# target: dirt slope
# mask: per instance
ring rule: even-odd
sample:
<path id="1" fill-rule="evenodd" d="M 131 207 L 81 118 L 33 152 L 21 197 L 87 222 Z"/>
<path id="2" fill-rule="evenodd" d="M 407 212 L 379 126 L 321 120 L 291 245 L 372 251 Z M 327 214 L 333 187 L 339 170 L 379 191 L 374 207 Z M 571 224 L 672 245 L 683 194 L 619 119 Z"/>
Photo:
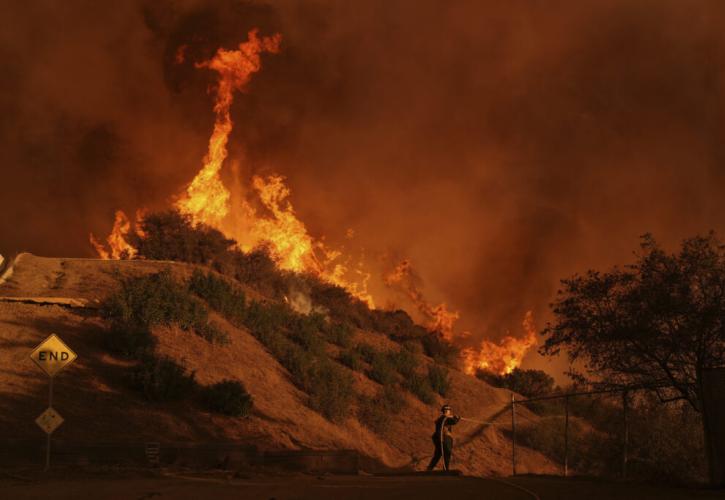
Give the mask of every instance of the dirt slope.
<path id="1" fill-rule="evenodd" d="M 47 406 L 48 379 L 29 359 L 30 350 L 51 333 L 56 333 L 80 355 L 77 361 L 55 379 L 54 406 L 67 420 L 54 437 L 72 442 L 213 441 L 250 442 L 263 449 L 353 449 L 393 466 L 410 465 L 424 469 L 431 452 L 430 436 L 439 405 L 426 406 L 406 392 L 408 406 L 400 415 L 391 415 L 392 428 L 385 437 L 378 436 L 352 418 L 335 425 L 305 406 L 306 395 L 291 384 L 288 373 L 249 332 L 235 327 L 217 317 L 232 339 L 230 346 L 213 346 L 199 337 L 170 327 L 156 330 L 159 351 L 178 360 L 196 372 L 197 380 L 204 385 L 228 378 L 241 380 L 254 398 L 255 406 L 253 417 L 242 419 L 213 415 L 199 410 L 189 403 L 151 405 L 125 386 L 124 377 L 132 363 L 108 355 L 100 345 L 105 326 L 95 315 L 94 306 L 115 287 L 118 275 L 156 272 L 167 267 L 180 279 L 190 275 L 193 266 L 168 262 L 43 258 L 21 253 L 0 278 L 0 439 L 35 439 L 43 436 L 33 421 Z M 470 474 L 508 474 L 510 470 L 510 413 L 506 410 L 511 394 L 457 371 L 451 371 L 453 389 L 447 400 L 460 415 L 484 421 L 494 420 L 501 425 L 487 426 L 462 421 L 456 430 L 455 466 Z M 555 472 L 557 467 L 541 454 L 523 448 L 518 451 L 518 472 Z M 382 334 L 358 331 L 355 339 L 396 349 L 398 345 Z M 373 394 L 378 385 L 360 373 L 354 372 L 358 392 Z M 251 297 L 260 298 L 253 290 L 246 290 Z"/>

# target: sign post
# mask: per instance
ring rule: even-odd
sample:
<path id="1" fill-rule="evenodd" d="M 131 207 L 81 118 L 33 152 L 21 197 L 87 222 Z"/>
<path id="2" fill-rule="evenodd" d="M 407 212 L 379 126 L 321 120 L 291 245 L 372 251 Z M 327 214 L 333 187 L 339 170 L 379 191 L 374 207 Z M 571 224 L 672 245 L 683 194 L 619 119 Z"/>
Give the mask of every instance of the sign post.
<path id="1" fill-rule="evenodd" d="M 30 355 L 31 359 L 50 377 L 49 388 L 48 408 L 36 419 L 36 424 L 47 434 L 46 450 L 45 471 L 49 470 L 50 462 L 51 434 L 64 422 L 63 418 L 53 407 L 53 383 L 55 375 L 68 366 L 78 357 L 56 334 L 52 334 L 35 348 Z"/>

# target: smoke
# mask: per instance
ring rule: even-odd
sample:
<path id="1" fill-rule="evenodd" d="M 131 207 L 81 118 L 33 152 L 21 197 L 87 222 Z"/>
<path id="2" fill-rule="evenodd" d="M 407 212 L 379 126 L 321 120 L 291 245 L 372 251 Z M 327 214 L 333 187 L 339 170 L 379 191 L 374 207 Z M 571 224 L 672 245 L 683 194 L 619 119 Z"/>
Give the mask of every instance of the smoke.
<path id="1" fill-rule="evenodd" d="M 193 64 L 210 59 L 219 47 L 235 48 L 253 26 L 263 34 L 282 33 L 281 54 L 269 57 L 230 110 L 235 126 L 229 140 L 229 158 L 241 180 L 278 173 L 288 178 L 294 205 L 312 235 L 325 235 L 328 244 L 356 252 L 363 248 L 367 267 L 380 271 L 369 287 L 374 296 L 414 310 L 404 296 L 391 294 L 380 275 L 396 263 L 409 258 L 421 279 L 416 285 L 431 304 L 446 303 L 475 340 L 500 338 L 507 331 L 517 331 L 527 310 L 541 323 L 560 278 L 587 268 L 608 266 L 628 260 L 640 234 L 650 230 L 666 245 L 710 228 L 725 232 L 725 171 L 722 141 L 724 98 L 725 6 L 720 2 L 631 1 L 577 2 L 381 1 L 356 2 L 262 2 L 140 1 L 107 5 L 89 1 L 6 2 L 0 9 L 0 158 L 0 253 L 27 250 L 46 255 L 93 255 L 87 234 L 107 234 L 117 208 L 132 214 L 136 209 L 168 207 L 200 168 L 214 120 L 211 71 L 199 71 Z"/>

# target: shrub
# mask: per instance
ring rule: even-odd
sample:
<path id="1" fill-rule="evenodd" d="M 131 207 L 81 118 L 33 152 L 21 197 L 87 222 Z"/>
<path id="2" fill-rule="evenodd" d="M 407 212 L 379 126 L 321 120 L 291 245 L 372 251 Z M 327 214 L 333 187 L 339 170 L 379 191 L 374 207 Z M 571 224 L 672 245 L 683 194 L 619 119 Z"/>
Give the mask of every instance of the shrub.
<path id="1" fill-rule="evenodd" d="M 371 326 L 371 312 L 367 305 L 351 295 L 348 291 L 339 286 L 319 281 L 315 281 L 311 283 L 311 291 L 310 296 L 314 303 L 322 306 L 327 310 L 330 317 L 339 322 L 353 325 L 358 328 L 367 329 Z"/>
<path id="2" fill-rule="evenodd" d="M 254 301 L 249 306 L 246 311 L 244 322 L 245 326 L 255 335 L 268 332 L 286 330 L 294 319 L 295 313 L 283 304 L 275 303 L 265 303 Z"/>
<path id="3" fill-rule="evenodd" d="M 208 311 L 201 302 L 190 294 L 186 289 L 173 279 L 168 269 L 155 274 L 122 279 L 118 290 L 105 300 L 101 308 L 101 316 L 111 321 L 110 334 L 106 339 L 106 346 L 113 351 L 130 357 L 142 357 L 152 351 L 155 342 L 150 331 L 152 326 L 175 324 L 185 330 L 194 330 L 202 328 L 208 323 Z"/>
<path id="4" fill-rule="evenodd" d="M 682 483 L 701 482 L 705 481 L 707 468 L 701 414 L 696 412 L 690 405 L 681 402 L 667 405 L 662 404 L 653 394 L 632 405 L 630 436 L 632 449 L 631 470 L 632 476 L 651 480 Z M 621 425 L 618 439 L 621 443 Z"/>
<path id="5" fill-rule="evenodd" d="M 392 386 L 386 386 L 382 388 L 382 404 L 385 409 L 394 415 L 403 409 L 406 405 L 405 400 L 401 393 L 400 388 Z"/>
<path id="6" fill-rule="evenodd" d="M 199 270 L 195 270 L 189 281 L 189 289 L 194 293 L 206 301 L 211 307 L 233 323 L 237 325 L 241 324 L 244 318 L 246 302 L 244 293 L 231 285 L 225 280 L 215 276 L 211 273 L 204 274 Z"/>
<path id="7" fill-rule="evenodd" d="M 158 273 L 144 276 L 128 278 L 121 281 L 121 288 L 106 300 L 102 307 L 102 315 L 111 320 L 146 326 L 175 323 L 183 329 L 187 330 L 207 321 L 208 314 L 203 305 L 186 291 L 179 283 L 175 281 L 168 269 Z"/>
<path id="8" fill-rule="evenodd" d="M 377 355 L 378 354 L 374 347 L 366 343 L 360 343 L 356 345 L 355 350 L 363 360 L 367 363 L 371 364 Z"/>
<path id="9" fill-rule="evenodd" d="M 553 400 L 533 401 L 524 403 L 529 410 L 538 415 L 542 416 L 561 415 L 564 407 L 564 401 L 557 399 L 551 399 Z"/>
<path id="10" fill-rule="evenodd" d="M 372 397 L 361 396 L 358 401 L 358 419 L 362 424 L 379 434 L 384 434 L 389 429 L 390 419 L 390 415 L 385 409 L 381 407 L 377 398 Z"/>
<path id="11" fill-rule="evenodd" d="M 376 331 L 383 333 L 400 342 L 416 337 L 419 333 L 413 320 L 405 311 L 401 310 L 390 311 L 384 310 L 373 310 L 372 315 L 373 321 L 372 328 Z"/>
<path id="12" fill-rule="evenodd" d="M 131 322 L 126 322 L 121 319 L 112 320 L 108 334 L 104 335 L 103 342 L 106 348 L 112 352 L 128 357 L 135 358 L 139 358 L 152 353 L 157 341 L 146 325 L 141 325 Z"/>
<path id="13" fill-rule="evenodd" d="M 353 350 L 347 350 L 340 353 L 339 361 L 344 365 L 355 371 L 361 371 L 363 363 L 362 359 L 357 351 Z"/>
<path id="14" fill-rule="evenodd" d="M 293 383 L 309 394 L 309 405 L 331 420 L 339 420 L 345 416 L 353 395 L 353 380 L 351 374 L 329 360 L 324 350 L 324 343 L 318 332 L 319 318 L 298 315 L 276 304 L 264 304 L 253 302 L 248 309 L 246 321 L 252 332 L 267 348 L 272 354 L 290 373 Z M 290 329 L 290 339 L 279 332 Z"/>
<path id="15" fill-rule="evenodd" d="M 390 422 L 405 406 L 405 401 L 401 394 L 399 389 L 392 386 L 384 386 L 375 397 L 371 398 L 365 397 L 360 398 L 358 406 L 358 417 L 362 424 L 378 433 L 383 434 L 389 429 Z"/>
<path id="16" fill-rule="evenodd" d="M 369 378 L 383 385 L 393 384 L 396 380 L 396 375 L 394 366 L 391 361 L 390 357 L 384 353 L 376 353 L 372 360 L 371 367 L 368 373 Z"/>
<path id="17" fill-rule="evenodd" d="M 279 300 L 286 289 L 290 274 L 279 270 L 270 255 L 269 248 L 259 247 L 248 253 L 243 252 L 235 248 L 235 242 L 227 238 L 219 231 L 203 224 L 193 224 L 189 217 L 173 211 L 153 213 L 146 215 L 141 223 L 142 234 L 129 234 L 130 243 L 137 248 L 139 257 L 157 260 L 169 260 L 204 264 L 225 275 L 256 288 L 266 295 Z"/>
<path id="18" fill-rule="evenodd" d="M 441 396 L 446 396 L 450 388 L 450 380 L 448 370 L 445 368 L 434 364 L 428 367 L 428 378 L 431 388 Z"/>
<path id="19" fill-rule="evenodd" d="M 250 414 L 253 404 L 252 398 L 241 383 L 237 381 L 225 380 L 206 387 L 201 390 L 201 396 L 205 407 L 210 411 L 235 417 L 246 416 Z"/>
<path id="20" fill-rule="evenodd" d="M 143 237 L 133 233 L 129 235 L 131 244 L 137 248 L 139 256 L 154 260 L 170 260 L 211 265 L 229 260 L 228 250 L 236 243 L 232 240 L 227 239 L 221 232 L 203 224 L 194 225 L 189 218 L 176 211 L 171 211 L 147 214 L 140 225 L 142 230 Z"/>
<path id="21" fill-rule="evenodd" d="M 428 378 L 415 373 L 405 379 L 405 388 L 415 395 L 422 402 L 429 405 L 435 403 L 435 397 Z"/>
<path id="22" fill-rule="evenodd" d="M 401 349 L 400 351 L 388 353 L 388 357 L 393 368 L 404 377 L 408 377 L 415 373 L 415 370 L 418 365 L 418 360 L 414 354 L 407 350 Z"/>
<path id="23" fill-rule="evenodd" d="M 265 295 L 279 300 L 288 289 L 288 282 L 289 274 L 279 270 L 270 255 L 269 249 L 265 247 L 258 247 L 248 253 L 237 251 L 233 254 L 234 266 L 233 277 L 242 283 L 247 284 L 257 289 Z"/>
<path id="24" fill-rule="evenodd" d="M 292 342 L 281 336 L 280 343 L 280 351 L 277 356 L 281 364 L 291 373 L 293 380 L 297 386 L 306 391 L 308 391 L 311 384 L 309 380 L 312 373 L 312 368 L 316 361 L 317 357 L 297 344 Z"/>
<path id="25" fill-rule="evenodd" d="M 297 315 L 289 320 L 290 327 L 289 328 L 291 337 L 300 345 L 308 351 L 323 355 L 325 347 L 324 341 L 319 332 L 319 325 L 317 319 L 313 317 L 302 315 Z"/>
<path id="26" fill-rule="evenodd" d="M 563 464 L 564 454 L 564 431 L 565 427 L 564 420 L 560 415 L 555 417 L 545 417 L 540 419 L 535 423 L 518 427 L 516 437 L 523 445 L 539 451 L 558 462 Z M 586 454 L 583 438 L 583 431 L 581 425 L 575 419 L 570 419 L 569 424 L 570 439 L 569 454 L 569 465 L 574 468 L 582 464 L 582 460 Z"/>
<path id="27" fill-rule="evenodd" d="M 339 322 L 332 322 L 325 325 L 323 329 L 324 334 L 328 341 L 342 347 L 346 348 L 350 346 L 352 342 L 353 334 L 352 328 L 347 324 Z"/>
<path id="28" fill-rule="evenodd" d="M 503 387 L 503 377 L 495 373 L 485 369 L 478 368 L 475 373 L 475 377 L 494 387 L 501 388 Z"/>
<path id="29" fill-rule="evenodd" d="M 195 328 L 196 333 L 210 343 L 220 345 L 228 345 L 231 341 L 228 333 L 221 328 L 217 324 L 210 322 Z"/>
<path id="30" fill-rule="evenodd" d="M 403 342 L 403 348 L 415 355 L 419 356 L 423 354 L 423 346 L 419 340 L 408 340 Z"/>
<path id="31" fill-rule="evenodd" d="M 476 377 L 495 387 L 505 388 L 528 397 L 534 397 L 548 395 L 554 392 L 555 388 L 555 383 L 553 378 L 545 372 L 541 370 L 515 368 L 511 373 L 500 375 L 481 369 L 476 372 Z"/>
<path id="32" fill-rule="evenodd" d="M 420 339 L 424 352 L 438 363 L 452 366 L 456 364 L 460 353 L 458 348 L 444 339 L 440 334 L 434 332 L 430 332 L 420 337 Z"/>
<path id="33" fill-rule="evenodd" d="M 194 373 L 188 373 L 185 367 L 178 364 L 170 358 L 148 356 L 143 358 L 137 367 L 132 371 L 131 378 L 132 387 L 142 392 L 146 398 L 152 401 L 168 401 L 181 399 L 189 395 L 195 390 L 196 386 Z"/>
<path id="34" fill-rule="evenodd" d="M 316 363 L 310 366 L 306 375 L 306 389 L 310 396 L 311 407 L 321 413 L 330 420 L 339 421 L 346 416 L 354 394 L 353 387 L 353 380 L 351 374 L 328 360 L 318 359 Z"/>

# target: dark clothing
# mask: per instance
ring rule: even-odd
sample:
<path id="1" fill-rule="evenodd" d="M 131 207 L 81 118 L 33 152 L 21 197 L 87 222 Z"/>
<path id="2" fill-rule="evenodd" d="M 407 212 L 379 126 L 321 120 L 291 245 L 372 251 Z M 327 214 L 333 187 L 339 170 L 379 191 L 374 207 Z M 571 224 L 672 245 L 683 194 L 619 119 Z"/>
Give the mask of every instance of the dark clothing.
<path id="1" fill-rule="evenodd" d="M 452 426 L 458 423 L 460 417 L 456 416 L 450 417 L 440 416 L 435 423 L 436 429 L 432 437 L 435 448 L 434 455 L 427 469 L 432 470 L 437 464 L 443 455 L 445 471 L 449 469 L 450 460 L 452 452 L 453 443 L 452 432 Z"/>
<path id="2" fill-rule="evenodd" d="M 444 469 L 447 470 L 449 469 L 451 454 L 452 454 L 453 440 L 452 438 L 448 436 L 444 437 L 442 442 L 435 434 L 432 438 L 433 443 L 435 447 L 435 451 L 431 461 L 428 467 L 428 470 L 434 470 L 442 455 L 444 459 Z"/>

